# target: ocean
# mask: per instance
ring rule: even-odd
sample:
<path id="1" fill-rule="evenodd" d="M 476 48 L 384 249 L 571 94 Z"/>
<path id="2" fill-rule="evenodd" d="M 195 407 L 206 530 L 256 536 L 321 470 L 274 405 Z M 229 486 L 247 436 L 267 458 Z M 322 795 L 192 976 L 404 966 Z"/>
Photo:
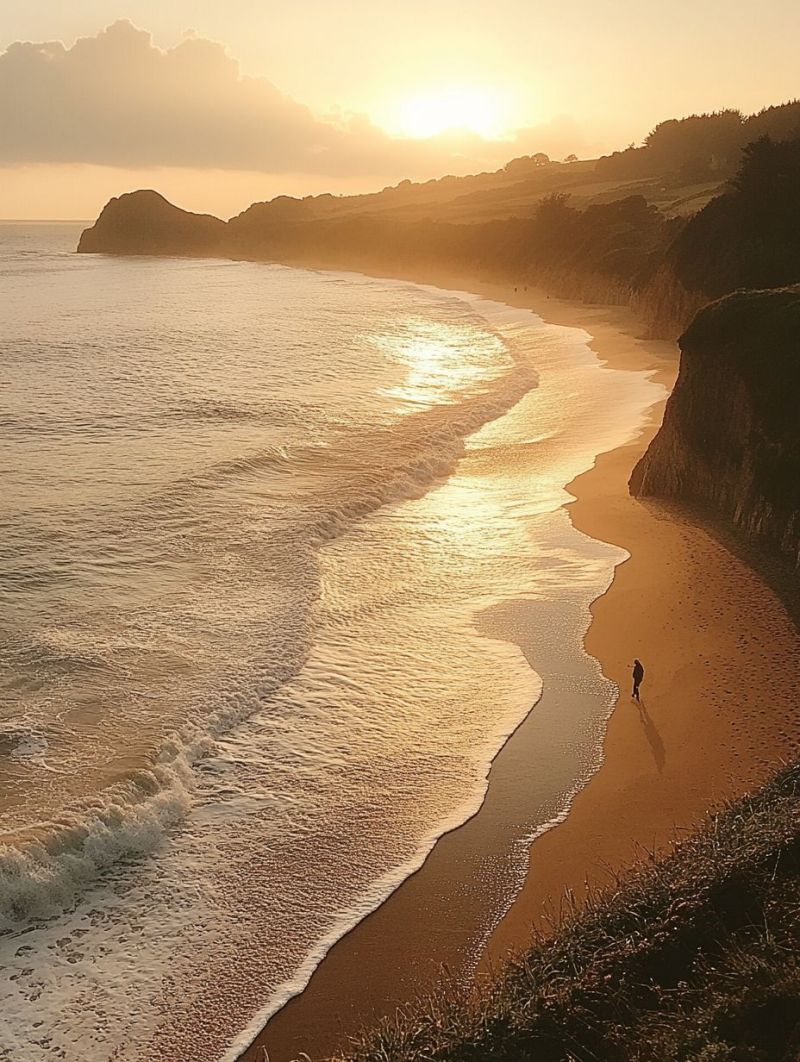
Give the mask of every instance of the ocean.
<path id="1" fill-rule="evenodd" d="M 253 263 L 76 255 L 77 224 L 0 224 L 0 287 L 4 305 L 0 347 L 0 682 L 0 1058 L 21 1062 L 234 1058 L 266 1019 L 303 986 L 329 947 L 421 865 L 437 838 L 478 811 L 494 755 L 535 706 L 543 688 L 535 662 L 493 616 L 520 602 L 529 641 L 541 641 L 586 695 L 568 738 L 576 769 L 569 785 L 559 777 L 547 799 L 563 814 L 578 781 L 597 765 L 602 731 L 617 691 L 580 647 L 591 601 L 605 590 L 625 553 L 575 531 L 564 508 L 567 484 L 603 452 L 630 439 L 660 391 L 645 375 L 602 367 L 579 331 L 549 325 L 533 313 L 469 295 L 403 282 Z"/>

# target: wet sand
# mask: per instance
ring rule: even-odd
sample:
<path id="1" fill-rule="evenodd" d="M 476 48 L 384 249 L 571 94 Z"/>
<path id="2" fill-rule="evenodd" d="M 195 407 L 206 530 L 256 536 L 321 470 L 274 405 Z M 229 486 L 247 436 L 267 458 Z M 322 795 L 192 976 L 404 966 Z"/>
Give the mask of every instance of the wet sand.
<path id="1" fill-rule="evenodd" d="M 337 944 L 316 971 L 305 991 L 276 1015 L 243 1058 L 286 1062 L 303 1052 L 318 1060 L 344 1048 L 358 1029 L 444 982 L 468 987 L 478 963 L 482 972 L 501 966 L 504 956 L 525 946 L 532 924 L 545 925 L 569 892 L 580 899 L 587 882 L 603 884 L 643 852 L 663 847 L 697 822 L 709 808 L 757 783 L 795 749 L 800 700 L 800 638 L 776 596 L 746 564 L 726 551 L 709 532 L 659 504 L 631 499 L 626 486 L 630 472 L 660 423 L 663 407 L 657 406 L 639 439 L 604 456 L 569 488 L 578 499 L 569 507 L 574 524 L 593 537 L 625 547 L 633 556 L 618 568 L 610 591 L 595 603 L 586 646 L 622 691 L 606 734 L 603 765 L 574 801 L 567 819 L 537 838 L 527 854 L 508 840 L 538 809 L 544 826 L 548 813 L 530 770 L 531 757 L 542 752 L 548 713 L 558 709 L 565 692 L 550 691 L 546 672 L 544 697 L 495 759 L 483 808 L 470 822 L 440 840 L 421 870 L 401 886 L 386 903 Z M 677 351 L 673 344 L 638 340 L 639 324 L 627 310 L 576 306 L 540 295 L 439 277 L 426 279 L 443 287 L 466 288 L 506 303 L 531 306 L 550 323 L 585 328 L 598 355 L 614 367 L 650 370 L 670 388 L 677 370 Z M 640 709 L 629 697 L 630 662 L 637 655 L 647 668 Z M 517 859 L 529 860 L 526 884 L 512 904 Z M 534 647 L 525 645 L 523 629 L 519 644 L 535 661 Z"/>

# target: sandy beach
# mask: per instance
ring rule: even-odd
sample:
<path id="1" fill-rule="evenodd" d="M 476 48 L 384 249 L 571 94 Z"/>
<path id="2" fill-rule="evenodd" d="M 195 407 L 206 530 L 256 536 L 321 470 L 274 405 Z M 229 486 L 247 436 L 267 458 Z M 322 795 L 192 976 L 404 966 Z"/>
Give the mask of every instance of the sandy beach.
<path id="1" fill-rule="evenodd" d="M 626 488 L 630 472 L 660 423 L 662 409 L 657 408 L 647 431 L 633 444 L 601 456 L 593 470 L 570 485 L 577 500 L 569 507 L 574 524 L 586 533 L 627 548 L 632 558 L 618 568 L 611 590 L 596 602 L 585 646 L 622 690 L 606 733 L 604 765 L 575 800 L 567 820 L 531 846 L 529 875 L 524 889 L 490 941 L 482 968 L 494 967 L 526 941 L 533 924 L 544 930 L 563 904 L 584 897 L 587 885 L 612 885 L 616 874 L 642 855 L 661 850 L 679 838 L 709 810 L 761 783 L 778 764 L 797 755 L 800 681 L 800 638 L 783 605 L 759 575 L 703 528 L 687 521 L 684 515 L 659 503 L 631 498 Z M 586 311 L 579 312 L 599 354 L 615 365 L 635 365 L 658 351 L 652 343 L 635 343 L 620 351 L 615 324 L 628 331 L 627 313 Z M 630 661 L 637 655 L 648 668 L 639 709 L 630 697 Z M 550 302 L 547 319 L 577 324 L 573 307 Z M 659 378 L 669 387 L 676 367 L 667 361 L 659 370 Z"/>
<path id="2" fill-rule="evenodd" d="M 516 899 L 496 894 L 480 871 L 509 820 L 537 795 L 526 765 L 541 736 L 537 731 L 539 704 L 495 759 L 484 806 L 469 823 L 441 839 L 421 870 L 401 886 L 386 903 L 338 943 L 316 971 L 305 991 L 276 1015 L 243 1058 L 286 1062 L 304 1052 L 316 1060 L 343 1048 L 361 1026 L 428 991 L 443 980 L 468 985 L 478 961 L 483 972 L 499 967 L 505 956 L 524 947 L 533 925 L 545 927 L 569 895 L 580 899 L 587 885 L 608 883 L 640 854 L 664 848 L 694 825 L 712 807 L 753 787 L 795 751 L 800 684 L 800 639 L 782 604 L 758 575 L 703 528 L 659 504 L 631 498 L 626 487 L 630 473 L 660 423 L 664 406 L 653 407 L 648 425 L 634 442 L 599 457 L 596 466 L 569 486 L 577 500 L 568 507 L 575 526 L 592 537 L 623 547 L 632 556 L 618 568 L 610 591 L 594 603 L 586 647 L 621 691 L 605 737 L 603 765 L 575 799 L 566 820 L 539 836 L 530 847 L 527 881 Z M 548 322 L 586 329 L 598 356 L 613 367 L 649 371 L 669 389 L 677 373 L 677 350 L 672 344 L 639 340 L 639 324 L 627 309 L 576 306 L 536 293 L 459 282 L 446 284 L 440 286 L 467 287 L 490 298 L 536 309 Z M 646 669 L 640 708 L 631 700 L 629 676 L 632 657 L 640 657 Z M 500 922 L 486 906 L 494 894 L 495 912 L 509 911 Z M 476 947 L 465 955 L 462 942 L 471 936 Z"/>

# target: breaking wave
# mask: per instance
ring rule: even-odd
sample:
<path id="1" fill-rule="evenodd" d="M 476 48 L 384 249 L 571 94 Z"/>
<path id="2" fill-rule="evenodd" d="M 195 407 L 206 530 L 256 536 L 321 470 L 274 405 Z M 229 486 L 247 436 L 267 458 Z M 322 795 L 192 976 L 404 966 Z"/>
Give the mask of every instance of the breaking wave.
<path id="1" fill-rule="evenodd" d="M 316 550 L 359 520 L 382 506 L 421 496 L 452 473 L 464 451 L 466 437 L 511 408 L 538 382 L 531 364 L 514 354 L 510 369 L 461 401 L 407 414 L 384 427 L 342 432 L 334 446 L 269 447 L 209 465 L 197 474 L 177 480 L 143 503 L 151 513 L 165 506 L 172 509 L 193 496 L 269 470 L 291 477 L 300 476 L 314 485 L 302 502 L 291 507 L 285 526 L 272 529 L 290 538 L 294 567 L 316 582 Z M 0 855 L 0 930 L 7 930 L 70 908 L 87 886 L 115 864 L 152 853 L 191 807 L 196 765 L 214 748 L 214 741 L 263 706 L 264 698 L 299 670 L 306 656 L 302 651 L 276 668 L 250 693 L 231 694 L 224 705 L 200 721 L 194 720 L 162 743 L 154 762 L 102 791 L 97 798 L 66 810 L 56 821 L 44 822 L 5 838 Z M 75 664 L 98 669 L 109 665 L 102 651 L 46 637 L 26 651 L 62 667 Z M 199 404 L 190 415 L 237 420 L 241 412 L 225 406 Z M 45 764 L 46 732 L 36 731 L 37 753 Z M 242 410 L 243 420 L 252 414 Z"/>

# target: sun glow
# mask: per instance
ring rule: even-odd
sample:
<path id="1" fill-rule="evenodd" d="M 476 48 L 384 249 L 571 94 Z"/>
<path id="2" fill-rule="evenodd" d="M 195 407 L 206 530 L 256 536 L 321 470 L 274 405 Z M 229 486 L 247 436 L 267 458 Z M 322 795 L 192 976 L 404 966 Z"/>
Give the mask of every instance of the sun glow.
<path id="1" fill-rule="evenodd" d="M 489 139 L 501 138 L 504 132 L 503 107 L 499 98 L 490 90 L 474 88 L 454 88 L 411 97 L 398 106 L 397 124 L 403 134 L 414 139 L 427 139 L 451 130 L 468 131 Z"/>

